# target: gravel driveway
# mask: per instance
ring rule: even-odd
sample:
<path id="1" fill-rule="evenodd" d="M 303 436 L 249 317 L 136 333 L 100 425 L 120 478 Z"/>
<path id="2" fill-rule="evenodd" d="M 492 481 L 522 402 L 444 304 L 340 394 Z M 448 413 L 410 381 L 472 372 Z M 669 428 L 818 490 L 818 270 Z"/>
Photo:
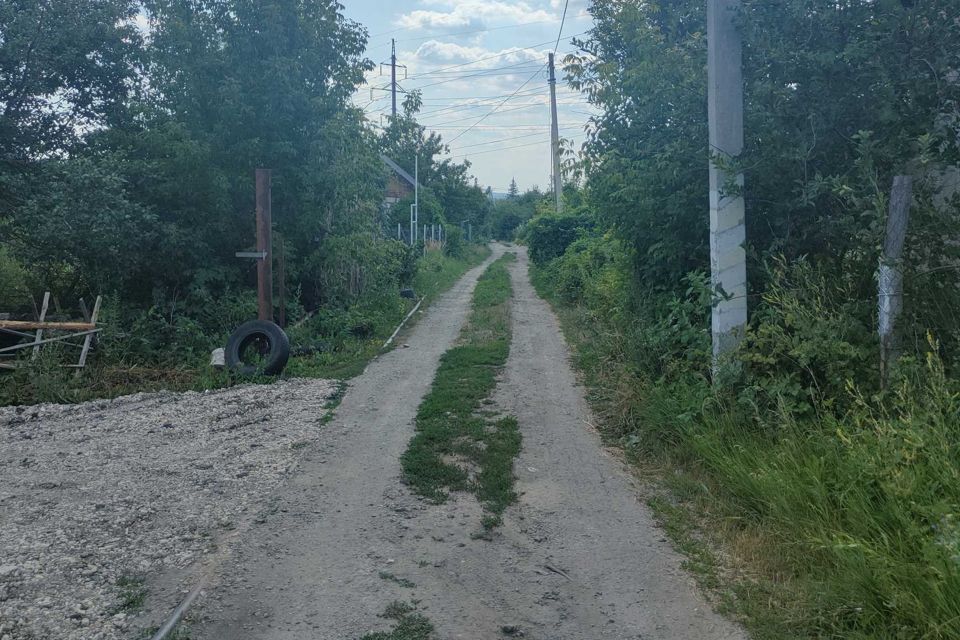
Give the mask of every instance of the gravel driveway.
<path id="1" fill-rule="evenodd" d="M 318 439 L 328 400 L 337 390 L 336 383 L 323 380 L 288 380 L 265 386 L 246 385 L 216 392 L 142 394 L 76 405 L 46 405 L 0 409 L 0 640 L 108 640 L 140 637 L 145 621 L 137 613 L 147 580 L 158 572 L 175 573 L 216 550 L 224 539 L 255 521 L 271 506 L 263 502 L 293 467 L 302 449 Z M 151 603 L 161 610 L 174 607 L 179 594 L 150 592 Z"/>

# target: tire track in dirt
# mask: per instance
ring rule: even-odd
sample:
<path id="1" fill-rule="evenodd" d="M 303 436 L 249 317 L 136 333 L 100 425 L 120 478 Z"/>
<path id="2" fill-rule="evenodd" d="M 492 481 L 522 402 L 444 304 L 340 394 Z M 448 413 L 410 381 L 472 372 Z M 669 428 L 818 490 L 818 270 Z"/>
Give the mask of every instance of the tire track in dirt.
<path id="1" fill-rule="evenodd" d="M 204 639 L 241 638 L 347 640 L 392 626 L 379 616 L 391 601 L 413 602 L 436 626 L 440 639 L 495 640 L 508 633 L 538 640 L 648 639 L 677 640 L 738 640 L 748 637 L 739 627 L 714 613 L 655 523 L 626 469 L 603 449 L 598 436 L 588 428 L 591 414 L 569 363 L 567 348 L 552 310 L 536 296 L 529 282 L 526 251 L 516 248 L 519 259 L 510 266 L 514 286 L 511 353 L 494 397 L 498 410 L 518 418 L 524 446 L 516 465 L 518 502 L 505 511 L 503 524 L 489 541 L 477 538 L 483 512 L 473 495 L 457 493 L 441 506 L 419 501 L 400 481 L 399 456 L 412 434 L 414 410 L 430 384 L 440 354 L 451 344 L 464 317 L 479 269 L 472 272 L 420 322 L 409 339 L 411 350 L 399 350 L 372 365 L 345 397 L 327 441 L 313 453 L 281 498 L 281 512 L 238 549 L 238 568 L 207 601 L 202 622 L 193 629 Z M 418 349 L 425 352 L 412 360 L 408 354 Z"/>
<path id="2" fill-rule="evenodd" d="M 388 556 L 405 535 L 406 510 L 391 499 L 401 494 L 399 457 L 413 434 L 413 421 L 418 405 L 431 384 L 440 356 L 452 345 L 466 317 L 475 283 L 487 265 L 504 252 L 497 246 L 487 261 L 467 274 L 427 310 L 400 347 L 374 360 L 363 374 L 354 379 L 318 445 L 305 451 L 298 469 L 272 502 L 272 514 L 235 544 L 231 564 L 195 608 L 191 633 L 202 638 L 311 638 L 347 638 L 367 631 L 383 610 L 382 589 L 387 583 L 379 577 L 379 569 L 389 566 Z M 410 509 L 421 508 L 412 498 Z"/>

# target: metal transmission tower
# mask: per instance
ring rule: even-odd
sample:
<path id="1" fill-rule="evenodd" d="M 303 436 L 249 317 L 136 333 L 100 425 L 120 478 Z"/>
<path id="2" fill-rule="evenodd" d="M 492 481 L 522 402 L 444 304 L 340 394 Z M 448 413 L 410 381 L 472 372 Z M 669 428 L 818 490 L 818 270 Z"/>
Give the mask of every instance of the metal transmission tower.
<path id="1" fill-rule="evenodd" d="M 709 142 L 711 155 L 709 175 L 710 187 L 710 236 L 712 285 L 721 296 L 712 313 L 713 367 L 717 373 L 727 356 L 736 349 L 743 337 L 747 322 L 747 284 L 745 244 L 745 205 L 743 195 L 744 177 L 742 173 L 731 173 L 728 168 L 742 152 L 744 143 L 743 109 L 742 46 L 741 37 L 734 22 L 741 0 L 707 0 Z"/>
<path id="2" fill-rule="evenodd" d="M 562 178 L 560 162 L 559 130 L 556 98 L 555 53 L 550 53 L 548 58 L 550 95 L 551 101 L 551 142 L 553 182 L 556 209 L 559 214 L 563 211 L 562 193 Z"/>
<path id="3" fill-rule="evenodd" d="M 371 99 L 372 101 L 374 91 L 389 91 L 391 95 L 392 108 L 391 115 L 394 119 L 397 115 L 397 93 L 407 93 L 399 85 L 397 79 L 397 69 L 403 69 L 404 73 L 404 79 L 407 79 L 407 67 L 404 65 L 398 65 L 397 62 L 395 40 L 392 40 L 391 53 L 390 61 L 380 63 L 380 75 L 383 76 L 383 66 L 390 66 L 390 82 L 388 86 L 375 87 L 371 88 Z"/>

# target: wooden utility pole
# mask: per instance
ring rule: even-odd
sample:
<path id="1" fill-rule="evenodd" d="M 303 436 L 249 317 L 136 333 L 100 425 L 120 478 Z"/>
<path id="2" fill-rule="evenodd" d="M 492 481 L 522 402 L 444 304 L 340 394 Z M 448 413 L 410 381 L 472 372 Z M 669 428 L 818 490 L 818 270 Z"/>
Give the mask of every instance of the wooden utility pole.
<path id="1" fill-rule="evenodd" d="M 896 331 L 896 322 L 903 309 L 903 286 L 902 255 L 909 219 L 909 215 L 912 199 L 912 179 L 908 176 L 901 175 L 894 178 L 891 194 L 884 246 L 878 273 L 878 321 L 881 352 L 881 375 L 884 386 L 886 385 L 891 367 L 899 357 L 900 346 Z"/>
<path id="2" fill-rule="evenodd" d="M 740 0 L 707 0 L 709 138 L 711 157 L 709 172 L 710 192 L 710 236 L 712 285 L 721 296 L 712 311 L 713 366 L 716 373 L 726 357 L 737 348 L 743 337 L 747 322 L 747 283 L 745 245 L 745 205 L 743 195 L 744 177 L 742 173 L 733 174 L 726 169 L 742 152 L 744 143 L 743 108 L 742 41 L 734 21 L 740 6 Z"/>
<path id="3" fill-rule="evenodd" d="M 560 163 L 559 129 L 556 96 L 555 57 L 554 53 L 550 53 L 548 58 L 549 70 L 549 81 L 551 104 L 551 130 L 552 176 L 556 210 L 560 214 L 563 210 L 562 193 L 562 179 Z"/>
<path id="4" fill-rule="evenodd" d="M 271 198 L 271 170 L 260 168 L 255 171 L 256 193 L 256 210 L 257 250 L 261 256 L 258 261 L 258 319 L 272 321 L 273 317 L 271 225 L 272 221 Z"/>

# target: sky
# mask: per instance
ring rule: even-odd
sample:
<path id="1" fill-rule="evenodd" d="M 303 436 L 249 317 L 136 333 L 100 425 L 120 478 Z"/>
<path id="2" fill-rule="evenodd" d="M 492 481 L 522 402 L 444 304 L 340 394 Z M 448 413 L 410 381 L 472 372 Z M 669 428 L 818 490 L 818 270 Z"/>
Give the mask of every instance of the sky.
<path id="1" fill-rule="evenodd" d="M 430 130 L 437 132 L 450 147 L 449 158 L 472 163 L 470 171 L 484 187 L 491 186 L 495 192 L 505 192 L 513 178 L 522 190 L 534 186 L 549 189 L 550 163 L 550 115 L 546 60 L 561 35 L 557 49 L 558 69 L 558 119 L 561 137 L 572 140 L 578 149 L 584 138 L 584 129 L 592 110 L 582 95 L 566 86 L 558 65 L 566 53 L 575 52 L 570 38 L 590 30 L 592 22 L 586 11 L 589 0 L 569 0 L 564 21 L 565 0 L 343 0 L 346 16 L 364 25 L 370 34 L 367 54 L 373 61 L 390 63 L 391 39 L 396 39 L 398 63 L 407 67 L 398 71 L 399 84 L 405 91 L 422 90 L 423 105 L 418 120 Z M 368 83 L 354 98 L 375 125 L 385 121 L 391 110 L 388 63 L 368 75 Z"/>

